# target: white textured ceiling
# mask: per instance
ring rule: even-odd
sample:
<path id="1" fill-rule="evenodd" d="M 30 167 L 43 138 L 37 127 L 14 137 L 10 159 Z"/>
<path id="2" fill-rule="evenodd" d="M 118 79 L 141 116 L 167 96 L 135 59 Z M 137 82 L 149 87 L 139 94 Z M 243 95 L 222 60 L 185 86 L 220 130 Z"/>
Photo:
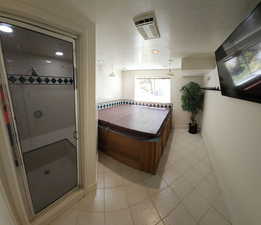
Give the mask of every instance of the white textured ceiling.
<path id="1" fill-rule="evenodd" d="M 153 67 L 151 66 L 167 67 L 169 58 L 195 56 L 205 54 L 213 54 L 214 51 L 233 30 L 239 23 L 255 6 L 259 0 L 55 0 L 34 0 L 33 2 L 30 0 L 30 3 L 42 8 L 46 8 L 53 12 L 62 13 L 68 16 L 73 15 L 86 15 L 96 23 L 96 32 L 97 58 L 98 62 L 122 68 L 132 66 L 138 66 Z M 154 10 L 156 15 L 161 36 L 161 39 L 144 41 L 137 32 L 133 24 L 132 19 L 136 15 L 150 10 Z M 152 49 L 156 49 L 160 50 L 160 55 L 152 55 Z"/>
<path id="2" fill-rule="evenodd" d="M 97 58 L 105 61 L 105 63 L 111 59 L 114 63 L 123 67 L 136 66 L 134 65 L 147 67 L 154 66 L 159 66 L 168 67 L 168 58 L 193 56 L 205 54 L 213 54 L 214 51 L 257 3 L 255 0 L 160 0 L 112 0 L 108 1 L 96 0 L 96 15 L 95 19 L 97 24 Z M 145 41 L 137 32 L 131 19 L 138 14 L 154 9 L 156 15 L 161 36 L 161 39 Z M 152 55 L 152 49 L 156 49 L 160 50 L 160 55 Z"/>

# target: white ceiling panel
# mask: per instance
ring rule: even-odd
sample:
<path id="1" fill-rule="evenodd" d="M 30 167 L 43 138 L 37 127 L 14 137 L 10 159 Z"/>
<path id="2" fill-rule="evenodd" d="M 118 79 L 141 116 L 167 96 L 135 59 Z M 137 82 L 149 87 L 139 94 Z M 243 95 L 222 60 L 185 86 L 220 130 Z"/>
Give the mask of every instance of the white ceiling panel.
<path id="1" fill-rule="evenodd" d="M 62 13 L 72 19 L 77 15 L 82 15 L 87 16 L 96 23 L 96 34 L 97 60 L 101 60 L 104 64 L 114 64 L 115 67 L 126 68 L 131 66 L 156 67 L 167 67 L 169 58 L 182 57 L 205 54 L 213 55 L 214 50 L 218 47 L 240 22 L 255 6 L 259 0 L 55 0 L 35 0 L 29 1 L 38 7 L 45 8 L 54 13 Z M 141 13 L 154 10 L 156 15 L 159 29 L 161 35 L 160 39 L 150 40 L 145 41 L 136 30 L 132 18 Z M 152 49 L 158 49 L 161 53 L 157 55 L 152 54 Z"/>

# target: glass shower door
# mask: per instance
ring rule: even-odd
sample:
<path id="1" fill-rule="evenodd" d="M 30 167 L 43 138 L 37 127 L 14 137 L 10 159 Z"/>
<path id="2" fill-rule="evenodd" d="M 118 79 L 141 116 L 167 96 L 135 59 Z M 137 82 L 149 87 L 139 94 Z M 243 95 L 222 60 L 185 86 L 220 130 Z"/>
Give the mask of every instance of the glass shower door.
<path id="1" fill-rule="evenodd" d="M 13 134 L 11 138 L 16 141 L 12 142 L 19 153 L 25 188 L 34 213 L 39 212 L 67 193 L 77 188 L 79 183 L 78 160 L 77 122 L 75 102 L 76 98 L 74 66 L 74 41 L 67 38 L 63 39 L 32 30 L 10 24 L 0 23 L 0 34 L 3 60 L 6 74 L 1 74 L 5 78 L 10 105 L 10 112 L 12 116 Z"/>

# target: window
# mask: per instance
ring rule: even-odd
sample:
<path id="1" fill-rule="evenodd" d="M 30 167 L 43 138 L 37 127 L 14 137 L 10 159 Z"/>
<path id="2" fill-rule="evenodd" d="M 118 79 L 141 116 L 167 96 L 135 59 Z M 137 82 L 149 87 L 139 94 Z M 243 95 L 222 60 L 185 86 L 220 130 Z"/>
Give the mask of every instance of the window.
<path id="1" fill-rule="evenodd" d="M 170 89 L 171 80 L 168 78 L 136 78 L 135 81 L 135 100 L 138 101 L 155 102 L 166 103 L 170 103 L 170 93 L 171 87 Z"/>

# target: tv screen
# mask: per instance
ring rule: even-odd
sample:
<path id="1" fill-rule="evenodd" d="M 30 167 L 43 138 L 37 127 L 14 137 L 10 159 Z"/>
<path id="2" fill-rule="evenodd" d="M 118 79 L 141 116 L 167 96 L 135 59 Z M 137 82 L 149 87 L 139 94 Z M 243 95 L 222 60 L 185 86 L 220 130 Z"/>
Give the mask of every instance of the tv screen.
<path id="1" fill-rule="evenodd" d="M 261 4 L 259 4 L 253 11 L 233 32 L 215 52 L 220 84 L 222 94 L 231 97 L 238 98 L 261 103 Z"/>

